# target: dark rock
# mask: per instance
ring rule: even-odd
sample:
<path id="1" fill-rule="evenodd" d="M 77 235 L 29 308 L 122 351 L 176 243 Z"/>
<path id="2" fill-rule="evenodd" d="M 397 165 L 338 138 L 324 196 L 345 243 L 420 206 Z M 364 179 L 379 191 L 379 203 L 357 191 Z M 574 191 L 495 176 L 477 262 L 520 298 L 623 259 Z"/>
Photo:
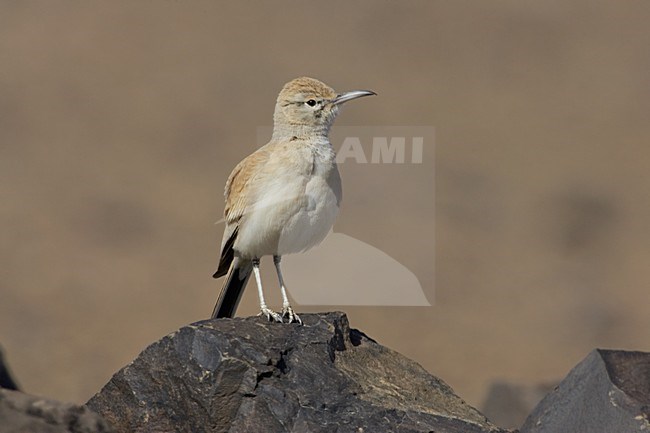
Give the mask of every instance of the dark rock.
<path id="1" fill-rule="evenodd" d="M 349 328 L 347 317 L 343 313 L 303 314 L 304 326 L 270 323 L 260 317 L 210 320 L 187 326 L 149 346 L 130 364 L 115 374 L 106 386 L 86 404 L 102 415 L 121 432 L 288 432 L 377 433 L 400 432 L 471 433 L 503 431 L 490 424 L 484 416 L 461 400 L 448 385 L 428 373 L 416 363 L 380 345 L 360 332 Z"/>
<path id="2" fill-rule="evenodd" d="M 560 432 L 583 433 L 620 433 L 650 431 L 650 353 L 607 350 L 595 350 L 573 369 L 554 391 L 543 399 L 530 415 L 521 429 L 521 433 L 555 433 Z"/>
<path id="3" fill-rule="evenodd" d="M 0 351 L 0 388 L 12 390 L 17 390 L 19 389 L 17 385 L 10 372 L 5 360 L 1 348 Z"/>
<path id="4" fill-rule="evenodd" d="M 556 384 L 537 384 L 531 385 L 517 384 L 500 381 L 491 384 L 484 402 L 481 409 L 488 419 L 501 427 L 516 428 L 522 425 L 535 406 L 541 401 L 543 397 L 553 390 Z"/>
<path id="5" fill-rule="evenodd" d="M 64 403 L 28 395 L 23 393 L 4 389 L 0 389 L 0 433 L 109 433 L 114 431 L 106 421 L 86 407 L 68 403 Z"/>

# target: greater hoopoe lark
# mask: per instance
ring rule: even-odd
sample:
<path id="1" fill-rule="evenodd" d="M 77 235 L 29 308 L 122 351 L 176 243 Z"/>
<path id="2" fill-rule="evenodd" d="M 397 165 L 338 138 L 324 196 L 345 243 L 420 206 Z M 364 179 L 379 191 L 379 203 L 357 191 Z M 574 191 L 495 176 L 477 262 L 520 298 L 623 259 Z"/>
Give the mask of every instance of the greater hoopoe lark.
<path id="1" fill-rule="evenodd" d="M 330 231 L 337 216 L 342 196 L 341 181 L 335 159 L 335 152 L 328 138 L 329 131 L 342 103 L 364 96 L 375 95 L 373 91 L 361 90 L 339 93 L 315 78 L 301 77 L 288 82 L 280 92 L 275 106 L 273 135 L 270 141 L 240 162 L 230 174 L 225 187 L 225 226 L 218 268 L 213 276 L 217 278 L 228 274 L 212 314 L 212 318 L 233 317 L 251 272 L 255 275 L 258 290 L 261 314 L 274 321 L 302 322 L 290 305 L 280 265 L 281 257 L 286 254 L 302 252 L 320 243 Z M 283 301 L 281 315 L 266 306 L 259 269 L 260 258 L 272 254 L 278 277 Z"/>

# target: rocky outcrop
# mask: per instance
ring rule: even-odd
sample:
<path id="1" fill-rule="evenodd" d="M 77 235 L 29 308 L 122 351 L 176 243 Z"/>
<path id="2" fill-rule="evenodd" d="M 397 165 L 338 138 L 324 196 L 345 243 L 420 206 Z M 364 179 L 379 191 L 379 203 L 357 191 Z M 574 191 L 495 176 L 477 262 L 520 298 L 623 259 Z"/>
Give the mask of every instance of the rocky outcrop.
<path id="1" fill-rule="evenodd" d="M 110 433 L 114 431 L 107 422 L 87 408 L 82 406 L 50 400 L 25 394 L 20 392 L 0 388 L 0 433 Z"/>
<path id="2" fill-rule="evenodd" d="M 606 350 L 595 350 L 573 369 L 554 391 L 545 397 L 532 412 L 521 429 L 521 433 L 556 433 L 560 432 L 583 433 L 625 433 L 650 431 L 650 353 Z"/>
<path id="3" fill-rule="evenodd" d="M 4 358 L 2 350 L 0 348 L 0 388 L 12 390 L 18 390 L 18 386 L 12 376 Z"/>
<path id="4" fill-rule="evenodd" d="M 356 432 L 414 432 L 458 433 L 502 432 L 475 409 L 466 404 L 441 380 L 431 375 L 416 363 L 380 345 L 362 333 L 349 328 L 347 317 L 343 313 L 303 314 L 304 326 L 272 323 L 258 317 L 202 321 L 182 328 L 148 347 L 130 364 L 115 374 L 106 386 L 86 404 L 109 420 L 119 432 L 279 432 Z"/>
<path id="5" fill-rule="evenodd" d="M 344 313 L 303 314 L 304 325 L 271 323 L 259 317 L 207 320 L 184 327 L 149 346 L 130 364 L 123 368 L 84 406 L 41 398 L 6 389 L 0 389 L 0 433 L 222 432 L 235 433 L 263 432 L 268 433 L 368 433 L 373 432 L 392 433 L 505 433 L 509 431 L 494 426 L 480 412 L 468 405 L 444 382 L 428 373 L 416 363 L 379 344 L 358 330 L 351 329 Z M 519 433 L 624 433 L 650 431 L 650 353 L 597 349 L 578 364 L 556 388 L 542 399 L 525 421 Z M 528 386 L 498 383 L 491 387 L 484 408 L 501 426 L 512 427 L 547 390 L 549 385 Z M 0 354 L 0 377 L 3 386 L 16 387 Z"/>

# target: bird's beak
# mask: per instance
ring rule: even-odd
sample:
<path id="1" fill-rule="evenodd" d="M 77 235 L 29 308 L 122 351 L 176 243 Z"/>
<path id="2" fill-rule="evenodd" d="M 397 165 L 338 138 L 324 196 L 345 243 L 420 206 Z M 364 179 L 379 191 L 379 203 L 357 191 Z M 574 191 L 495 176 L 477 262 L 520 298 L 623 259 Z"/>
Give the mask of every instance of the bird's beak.
<path id="1" fill-rule="evenodd" d="M 354 90 L 356 91 L 351 91 L 343 93 L 339 95 L 331 101 L 332 105 L 337 105 L 355 99 L 366 96 L 376 95 L 376 93 L 372 91 L 364 90 Z"/>

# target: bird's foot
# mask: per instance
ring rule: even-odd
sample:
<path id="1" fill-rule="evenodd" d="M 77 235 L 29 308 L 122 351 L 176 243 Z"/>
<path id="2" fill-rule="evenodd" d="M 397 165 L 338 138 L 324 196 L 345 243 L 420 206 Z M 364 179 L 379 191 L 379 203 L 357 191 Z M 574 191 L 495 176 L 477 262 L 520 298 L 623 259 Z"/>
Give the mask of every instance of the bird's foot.
<path id="1" fill-rule="evenodd" d="M 286 305 L 283 307 L 282 314 L 282 318 L 287 320 L 287 323 L 297 323 L 301 325 L 303 324 L 303 323 L 299 316 L 295 313 L 290 305 Z"/>
<path id="2" fill-rule="evenodd" d="M 263 308 L 262 306 L 260 313 L 257 315 L 261 316 L 265 316 L 270 322 L 277 322 L 282 323 L 283 321 L 282 316 L 274 311 L 265 306 Z"/>

